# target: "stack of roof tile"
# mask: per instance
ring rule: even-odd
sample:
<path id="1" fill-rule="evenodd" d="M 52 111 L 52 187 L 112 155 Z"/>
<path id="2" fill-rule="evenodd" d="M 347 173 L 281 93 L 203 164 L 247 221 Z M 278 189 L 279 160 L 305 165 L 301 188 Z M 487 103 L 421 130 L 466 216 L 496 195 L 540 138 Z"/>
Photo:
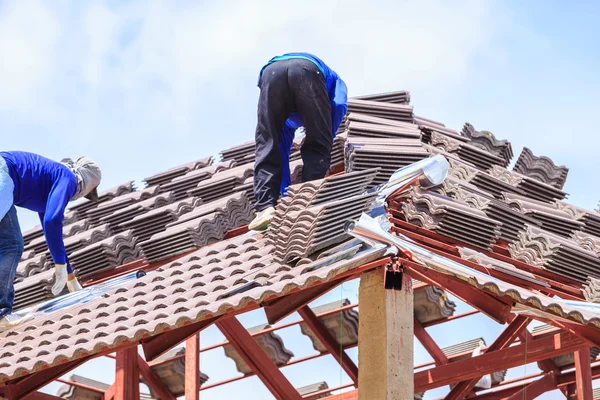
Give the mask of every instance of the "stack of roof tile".
<path id="1" fill-rule="evenodd" d="M 36 226 L 23 233 L 23 237 L 24 243 L 26 246 L 28 244 L 33 240 L 44 236 L 42 225 L 36 225 Z"/>
<path id="2" fill-rule="evenodd" d="M 119 196 L 100 204 L 95 208 L 90 209 L 86 213 L 86 217 L 93 226 L 100 222 L 101 218 L 112 214 L 116 211 L 120 210 L 134 204 L 158 195 L 159 193 L 159 187 L 150 187 L 141 191 L 137 191 Z M 166 201 L 167 200 L 162 198 L 158 200 Z"/>
<path id="3" fill-rule="evenodd" d="M 286 348 L 281 337 L 273 331 L 253 337 L 255 340 L 275 365 L 280 366 L 288 362 L 294 355 L 291 351 Z M 243 374 L 246 375 L 253 373 L 252 369 L 234 349 L 229 343 L 223 347 L 226 356 L 232 359 L 235 363 L 238 371 Z M 269 325 L 260 325 L 246 329 L 251 334 L 261 331 L 270 327 Z"/>
<path id="4" fill-rule="evenodd" d="M 567 213 L 575 220 L 584 224 L 580 231 L 586 234 L 600 237 L 600 214 L 565 202 L 557 201 L 554 205 L 556 208 Z"/>
<path id="5" fill-rule="evenodd" d="M 446 356 L 454 361 L 457 361 L 472 358 L 476 349 L 486 345 L 484 338 L 478 338 L 443 348 L 442 350 Z M 507 372 L 507 369 L 490 374 L 492 385 L 496 385 L 504 380 Z"/>
<path id="6" fill-rule="evenodd" d="M 80 233 L 84 232 L 92 227 L 92 223 L 87 219 L 82 219 L 82 220 L 63 226 L 63 233 L 64 237 L 70 237 Z"/>
<path id="7" fill-rule="evenodd" d="M 70 254 L 70 259 L 72 266 L 78 277 L 85 278 L 97 273 L 112 269 L 125 263 L 142 258 L 142 254 L 135 237 L 132 231 L 125 231 L 83 248 Z"/>
<path id="8" fill-rule="evenodd" d="M 465 123 L 461 134 L 470 139 L 469 143 L 505 160 L 504 167 L 508 165 L 513 157 L 513 153 L 511 145 L 507 140 L 498 140 L 493 133 L 486 131 L 476 131 L 474 127 L 469 123 Z"/>
<path id="9" fill-rule="evenodd" d="M 334 139 L 332 147 L 330 169 L 335 169 L 339 167 L 344 167 L 344 152 L 346 144 L 348 133 L 346 132 L 339 132 Z"/>
<path id="10" fill-rule="evenodd" d="M 154 186 L 158 186 L 167 183 L 171 181 L 175 178 L 184 175 L 189 172 L 197 169 L 204 168 L 211 165 L 213 161 L 212 157 L 208 157 L 203 159 L 184 164 L 176 167 L 171 168 L 166 171 L 158 173 L 150 177 L 144 179 L 143 181 L 146 185 L 146 187 Z"/>
<path id="11" fill-rule="evenodd" d="M 249 164 L 253 164 L 255 161 L 255 141 L 251 141 L 220 152 L 222 161 L 235 161 L 236 165 Z M 303 136 L 299 136 L 294 139 L 290 155 L 290 162 L 300 158 L 300 151 L 304 138 Z"/>
<path id="12" fill-rule="evenodd" d="M 488 250 L 500 236 L 501 223 L 488 217 L 484 212 L 470 207 L 467 203 L 431 192 L 426 192 L 414 187 L 406 194 L 406 201 L 402 203 L 403 216 L 409 222 L 444 235 Z"/>
<path id="13" fill-rule="evenodd" d="M 55 281 L 54 270 L 47 270 L 49 271 L 42 272 L 33 277 L 29 277 L 14 285 L 15 293 L 13 308 L 15 310 L 31 306 L 44 301 L 53 297 L 51 289 Z"/>
<path id="14" fill-rule="evenodd" d="M 235 161 L 231 160 L 211 165 L 203 168 L 190 171 L 184 175 L 179 176 L 173 179 L 169 182 L 160 186 L 161 191 L 165 192 L 172 191 L 175 201 L 181 200 L 189 197 L 188 191 L 197 187 L 200 182 L 211 178 L 216 173 L 232 168 L 236 165 Z"/>
<path id="15" fill-rule="evenodd" d="M 246 191 L 249 189 L 246 181 L 253 176 L 254 167 L 253 164 L 246 164 L 216 173 L 209 179 L 200 181 L 195 188 L 188 190 L 187 194 L 191 197 L 197 197 L 202 199 L 204 203 L 207 203 L 228 195 L 239 190 Z M 243 184 L 245 186 L 240 189 Z"/>
<path id="16" fill-rule="evenodd" d="M 217 241 L 221 240 L 230 229 L 249 223 L 253 217 L 253 210 L 244 192 L 229 196 L 224 204 L 218 201 L 204 205 L 197 213 L 192 215 L 191 219 L 184 215 L 182 219 L 172 224 L 165 230 L 154 235 L 149 239 L 139 243 L 148 261 L 153 262 L 181 254 Z"/>
<path id="17" fill-rule="evenodd" d="M 111 236 L 112 232 L 107 224 L 94 227 L 72 236 L 70 236 L 64 239 L 64 244 L 67 254 L 81 249 L 89 245 L 107 238 Z M 31 242 L 28 246 L 34 250 L 38 256 L 45 255 L 49 260 L 49 252 L 44 236 Z M 28 276 L 32 275 L 31 270 Z"/>
<path id="18" fill-rule="evenodd" d="M 521 190 L 523 194 L 534 199 L 542 201 L 551 202 L 564 199 L 567 195 L 567 193 L 537 180 L 497 166 L 494 166 L 488 171 L 490 175 L 504 182 Z"/>
<path id="19" fill-rule="evenodd" d="M 470 141 L 466 142 L 458 140 L 445 134 L 440 133 L 433 131 L 431 134 L 431 145 L 440 148 L 449 153 L 457 155 L 460 159 L 468 162 L 483 170 L 487 170 L 494 166 L 504 166 L 508 164 L 505 159 L 495 155 L 477 146 L 473 145 Z"/>
<path id="20" fill-rule="evenodd" d="M 491 194 L 497 199 L 502 199 L 504 192 L 523 194 L 526 194 L 523 190 L 510 183 L 495 177 L 485 172 L 481 171 L 466 163 L 452 158 L 448 158 L 449 164 L 450 166 L 448 176 L 470 183 Z"/>
<path id="21" fill-rule="evenodd" d="M 600 303 L 600 279 L 594 278 L 589 276 L 584 285 L 583 290 L 584 295 L 587 301 L 595 303 Z"/>
<path id="22" fill-rule="evenodd" d="M 99 223 L 108 224 L 113 232 L 116 233 L 123 231 L 122 224 L 131 220 L 138 215 L 142 215 L 152 210 L 163 207 L 172 203 L 174 199 L 171 191 L 166 193 L 162 193 L 155 196 L 115 211 L 110 214 L 100 218 Z"/>
<path id="23" fill-rule="evenodd" d="M 600 277 L 600 258 L 595 253 L 583 249 L 574 241 L 551 233 L 536 227 L 528 226 L 526 230 L 519 234 L 519 240 L 509 245 L 508 250 L 513 258 L 531 265 L 539 267 L 584 283 L 589 276 Z"/>
<path id="24" fill-rule="evenodd" d="M 157 233 L 164 231 L 166 229 L 166 225 L 177 220 L 182 215 L 191 211 L 202 204 L 202 200 L 195 198 L 190 198 L 178 201 L 163 207 L 157 208 L 144 214 L 135 217 L 129 221 L 121 223 L 119 227 L 121 231 L 124 230 L 132 230 L 136 238 L 140 241 L 148 240 L 152 236 Z"/>
<path id="25" fill-rule="evenodd" d="M 558 209 L 552 204 L 534 200 L 530 198 L 512 193 L 504 193 L 504 202 L 511 207 L 523 214 L 529 216 L 536 221 L 537 225 L 549 232 L 565 237 L 569 237 L 576 231 L 581 229 L 586 225 L 582 222 L 576 221 L 570 213 Z"/>
<path id="26" fill-rule="evenodd" d="M 70 219 L 78 220 L 86 217 L 86 212 L 96 207 L 100 204 L 108 201 L 120 196 L 136 191 L 136 190 L 133 180 L 109 189 L 100 192 L 97 201 L 92 201 L 85 199 L 82 200 L 77 204 L 68 208 L 73 214 Z M 67 224 L 67 219 L 65 215 L 65 224 Z"/>
<path id="27" fill-rule="evenodd" d="M 574 241 L 582 248 L 586 250 L 590 251 L 600 256 L 600 237 L 591 235 L 580 231 L 576 231 L 569 237 Z"/>
<path id="28" fill-rule="evenodd" d="M 154 360 L 150 366 L 151 369 L 165 385 L 175 397 L 185 396 L 185 358 L 178 358 L 185 354 L 185 348 L 177 348 L 169 351 Z M 199 370 L 200 384 L 202 385 L 210 378 Z M 159 395 L 153 392 L 152 387 L 149 386 L 152 397 L 159 399 Z M 167 360 L 172 360 L 169 362 L 164 362 Z"/>
<path id="29" fill-rule="evenodd" d="M 331 396 L 331 392 L 326 391 L 329 387 L 326 382 L 321 382 L 313 384 L 297 388 L 298 393 L 304 398 L 308 398 L 314 400 L 323 399 Z M 322 392 L 320 395 L 308 396 L 312 393 L 316 393 L 318 392 Z"/>
<path id="30" fill-rule="evenodd" d="M 413 121 L 413 107 L 405 104 L 393 104 L 374 101 L 353 99 L 348 99 L 348 112 L 365 114 L 373 116 L 412 123 Z"/>
<path id="31" fill-rule="evenodd" d="M 382 138 L 393 139 L 391 138 L 403 139 L 401 138 L 421 140 L 421 131 L 414 124 L 399 122 L 394 126 L 385 124 L 354 121 L 350 121 L 347 125 L 347 130 L 350 137 Z"/>
<path id="32" fill-rule="evenodd" d="M 448 298 L 448 294 L 442 289 L 434 286 L 423 286 L 414 289 L 414 310 L 415 318 L 422 324 L 428 323 L 449 317 L 453 315 L 456 309 L 456 304 Z"/>
<path id="33" fill-rule="evenodd" d="M 513 169 L 514 171 L 547 184 L 558 189 L 562 189 L 567 178 L 568 172 L 568 168 L 564 166 L 557 166 L 550 158 L 543 156 L 536 157 L 529 148 L 525 147 L 522 151 Z"/>
<path id="34" fill-rule="evenodd" d="M 51 268 L 53 264 L 51 258 L 45 253 L 21 261 L 18 265 L 15 278 L 15 283 L 23 281 L 26 278 L 33 275 L 38 274 Z"/>
<path id="35" fill-rule="evenodd" d="M 399 168 L 406 166 L 423 159 L 429 157 L 429 152 L 423 148 L 422 143 L 417 139 L 399 139 L 356 137 L 349 136 L 346 142 L 346 171 L 360 171 L 375 168 L 379 168 L 379 174 L 373 181 L 374 184 L 382 184 L 387 182 L 392 174 Z"/>
<path id="36" fill-rule="evenodd" d="M 506 204 L 496 199 L 489 193 L 467 182 L 455 178 L 449 177 L 439 186 L 435 190 L 441 194 L 466 203 L 473 208 L 483 211 L 489 217 L 501 223 L 500 238 L 506 241 L 513 241 L 518 239 L 518 233 L 524 229 L 527 224 L 538 224 L 535 220 L 510 207 Z"/>
<path id="37" fill-rule="evenodd" d="M 447 127 L 442 123 L 421 117 L 414 116 L 414 122 L 422 132 L 422 139 L 424 143 L 431 144 L 432 136 L 434 132 L 439 134 L 444 135 L 461 142 L 467 143 L 469 139 L 459 134 L 459 132 L 453 129 Z"/>
<path id="38" fill-rule="evenodd" d="M 566 353 L 551 359 L 556 365 L 558 367 L 562 369 L 573 365 L 575 361 L 574 353 L 572 352 L 570 353 Z M 545 336 L 552 335 L 556 333 L 556 329 L 553 325 L 543 324 L 533 328 L 532 333 L 536 338 L 540 338 Z M 590 359 L 593 363 L 600 354 L 600 349 L 596 347 L 590 347 Z"/>
<path id="39" fill-rule="evenodd" d="M 343 228 L 346 221 L 360 216 L 362 212 L 368 208 L 375 196 L 363 194 L 375 176 L 378 170 L 365 170 L 290 186 L 286 197 L 279 201 L 273 221 L 266 236 L 275 247 L 276 260 L 280 262 L 288 262 L 294 259 L 306 257 L 317 251 L 341 242 L 347 238 Z"/>
<path id="40" fill-rule="evenodd" d="M 399 91 L 389 92 L 369 95 L 359 96 L 355 97 L 355 99 L 372 101 L 388 103 L 397 104 L 410 104 L 410 91 L 401 90 Z"/>
<path id="41" fill-rule="evenodd" d="M 341 345 L 346 346 L 354 345 L 358 343 L 358 327 L 359 317 L 358 312 L 354 309 L 347 309 L 337 313 L 319 317 L 320 320 L 328 330 L 332 336 L 336 338 Z M 302 333 L 310 338 L 314 348 L 321 353 L 327 352 L 327 349 L 321 342 L 311 329 L 303 321 L 300 325 Z M 348 298 L 313 308 L 312 310 L 316 315 L 340 308 L 350 304 Z"/>

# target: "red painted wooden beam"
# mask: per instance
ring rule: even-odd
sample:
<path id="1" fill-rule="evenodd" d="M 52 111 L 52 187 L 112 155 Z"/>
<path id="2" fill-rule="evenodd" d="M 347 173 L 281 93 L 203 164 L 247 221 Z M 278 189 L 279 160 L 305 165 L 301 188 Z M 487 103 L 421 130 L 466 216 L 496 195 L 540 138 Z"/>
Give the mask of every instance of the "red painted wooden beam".
<path id="1" fill-rule="evenodd" d="M 151 361 L 153 360 L 184 341 L 188 338 L 198 333 L 203 329 L 209 326 L 221 317 L 214 317 L 194 323 L 172 330 L 166 332 L 156 336 L 151 337 L 142 341 L 142 346 L 146 360 Z"/>
<path id="2" fill-rule="evenodd" d="M 143 358 L 138 354 L 137 364 L 139 369 L 139 371 L 146 384 L 153 392 L 157 394 L 159 399 L 170 400 L 176 400 L 176 398 L 162 380 L 155 373 Z"/>
<path id="3" fill-rule="evenodd" d="M 200 400 L 200 334 L 197 334 L 187 339 L 185 350 L 185 400 Z"/>
<path id="4" fill-rule="evenodd" d="M 548 372 L 543 377 L 524 386 L 521 390 L 507 398 L 507 400 L 532 400 L 541 395 L 551 390 L 556 389 L 557 380 L 556 379 L 556 375 L 552 372 Z"/>
<path id="5" fill-rule="evenodd" d="M 592 399 L 592 384 L 590 356 L 590 348 L 585 348 L 575 352 L 574 354 L 576 371 L 576 378 L 577 400 L 585 400 Z"/>
<path id="6" fill-rule="evenodd" d="M 280 400 L 301 400 L 302 398 L 298 392 L 291 384 L 279 369 L 267 355 L 247 331 L 235 317 L 232 317 L 220 320 L 216 324 L 232 346 L 244 361 L 261 380 L 275 397 Z"/>
<path id="7" fill-rule="evenodd" d="M 402 264 L 408 268 L 407 273 L 416 279 L 443 288 L 473 307 L 478 309 L 485 314 L 499 323 L 504 324 L 509 320 L 511 313 L 511 306 L 503 302 L 483 291 L 477 289 L 467 283 L 458 280 L 414 262 L 402 260 Z"/>
<path id="8" fill-rule="evenodd" d="M 530 363 L 540 361 L 587 347 L 584 341 L 573 334 L 565 333 L 539 339 L 527 344 L 522 344 L 503 349 L 485 353 L 480 356 L 447 364 L 423 371 L 415 374 L 415 392 L 420 392 L 466 380 L 475 379 L 481 376 L 521 365 L 525 359 Z"/>
<path id="9" fill-rule="evenodd" d="M 105 391 L 104 395 L 103 400 L 110 400 L 114 399 L 115 393 L 115 385 L 114 383 Z"/>
<path id="10" fill-rule="evenodd" d="M 448 358 L 434 340 L 425 329 L 415 316 L 414 321 L 414 334 L 422 345 L 428 352 L 434 360 L 437 365 L 441 365 L 446 364 L 449 362 Z"/>
<path id="11" fill-rule="evenodd" d="M 6 384 L 5 386 L 0 388 L 0 394 L 11 400 L 14 399 L 20 399 L 27 395 L 36 391 L 61 376 L 76 368 L 87 361 L 90 357 L 86 357 L 81 359 L 61 364 L 15 380 Z"/>
<path id="12" fill-rule="evenodd" d="M 520 316 L 516 316 L 508 326 L 503 331 L 498 337 L 485 351 L 485 353 L 489 353 L 506 348 L 520 335 L 523 330 L 525 330 L 530 321 L 529 317 Z M 445 400 L 455 400 L 464 399 L 471 391 L 474 388 L 478 381 L 484 374 L 482 375 L 467 381 L 461 382 L 455 386 L 447 396 Z"/>
<path id="13" fill-rule="evenodd" d="M 116 373 L 114 399 L 117 400 L 128 400 L 139 399 L 139 378 L 138 357 L 137 348 L 130 348 L 117 352 L 116 361 Z"/>
<path id="14" fill-rule="evenodd" d="M 327 350 L 338 362 L 351 379 L 357 386 L 358 383 L 358 375 L 359 371 L 357 366 L 353 361 L 341 347 L 339 341 L 333 337 L 327 328 L 315 314 L 309 306 L 305 306 L 297 310 L 307 325 L 313 332 L 320 342 L 324 345 Z"/>

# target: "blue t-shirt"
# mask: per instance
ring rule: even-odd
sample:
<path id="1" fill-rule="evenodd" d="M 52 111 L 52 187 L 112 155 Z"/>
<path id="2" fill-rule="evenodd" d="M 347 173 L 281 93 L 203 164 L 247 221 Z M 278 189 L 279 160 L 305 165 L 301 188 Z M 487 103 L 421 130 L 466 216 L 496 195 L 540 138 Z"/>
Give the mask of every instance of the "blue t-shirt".
<path id="1" fill-rule="evenodd" d="M 67 205 L 77 191 L 77 179 L 75 175 L 69 168 L 62 164 L 32 153 L 15 151 L 11 152 L 0 152 L 0 156 L 6 161 L 10 175 L 14 183 L 14 205 L 34 211 L 39 214 L 50 253 L 55 264 L 69 264 L 63 240 L 63 227 L 64 213 Z"/>

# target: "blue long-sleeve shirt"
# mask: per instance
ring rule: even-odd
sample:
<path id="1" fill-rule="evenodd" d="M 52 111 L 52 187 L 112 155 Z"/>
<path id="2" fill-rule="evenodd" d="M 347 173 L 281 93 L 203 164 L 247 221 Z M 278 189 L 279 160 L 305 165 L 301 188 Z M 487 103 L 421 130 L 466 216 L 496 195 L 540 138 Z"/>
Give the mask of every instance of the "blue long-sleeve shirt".
<path id="1" fill-rule="evenodd" d="M 336 133 L 347 111 L 347 87 L 343 80 L 319 58 L 309 53 L 288 53 L 281 56 L 277 56 L 271 59 L 261 70 L 259 75 L 258 84 L 260 87 L 260 79 L 265 68 L 272 63 L 277 61 L 298 58 L 305 59 L 314 63 L 321 71 L 325 77 L 327 90 L 331 104 L 332 128 L 332 137 L 335 138 Z M 289 164 L 289 160 L 295 132 L 300 127 L 305 126 L 301 117 L 296 111 L 289 116 L 283 129 L 282 136 L 280 142 L 280 149 L 282 156 L 282 179 L 281 194 L 285 193 L 286 188 L 291 184 L 291 180 Z"/>
<path id="2" fill-rule="evenodd" d="M 69 264 L 63 240 L 63 227 L 64 213 L 68 203 L 77 191 L 77 179 L 75 175 L 69 168 L 62 164 L 32 153 L 14 151 L 12 152 L 0 152 L 0 156 L 4 158 L 8 166 L 9 173 L 15 185 L 14 194 L 14 205 L 38 212 L 49 250 L 55 264 Z"/>

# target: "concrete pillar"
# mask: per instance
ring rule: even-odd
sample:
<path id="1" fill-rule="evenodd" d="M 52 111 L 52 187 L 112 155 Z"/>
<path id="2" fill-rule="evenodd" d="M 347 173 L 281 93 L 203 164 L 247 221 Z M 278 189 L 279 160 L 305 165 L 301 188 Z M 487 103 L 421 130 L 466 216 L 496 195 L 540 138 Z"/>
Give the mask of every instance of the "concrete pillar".
<path id="1" fill-rule="evenodd" d="M 362 274 L 359 289 L 359 343 L 358 347 L 359 369 L 358 400 L 410 400 L 414 398 L 413 359 L 413 300 L 412 281 L 406 273 L 403 277 L 402 290 L 384 289 L 384 272 L 379 267 L 378 269 Z"/>

